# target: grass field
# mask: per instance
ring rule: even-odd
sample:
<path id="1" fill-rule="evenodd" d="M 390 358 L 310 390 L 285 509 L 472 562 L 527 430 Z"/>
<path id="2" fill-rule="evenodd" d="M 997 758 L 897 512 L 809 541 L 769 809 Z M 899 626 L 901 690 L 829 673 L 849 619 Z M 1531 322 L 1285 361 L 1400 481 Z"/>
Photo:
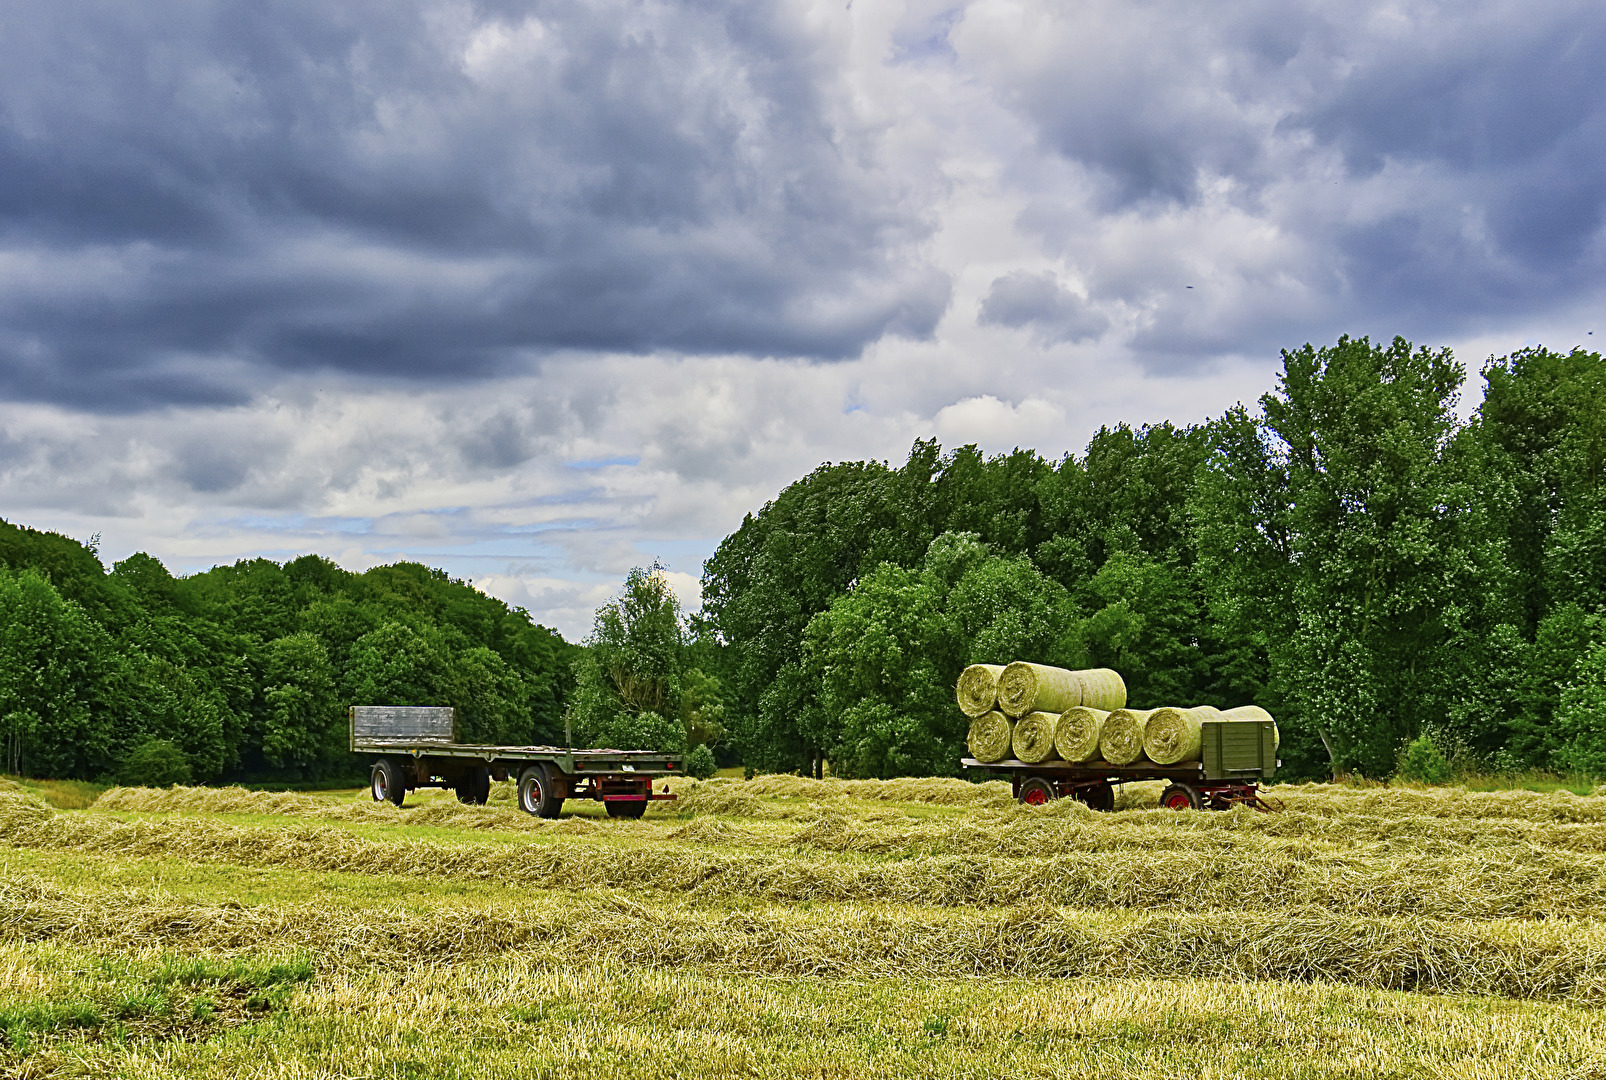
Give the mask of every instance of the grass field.
<path id="1" fill-rule="evenodd" d="M 636 822 L 610 820 L 585 803 L 552 822 L 517 813 L 504 786 L 485 808 L 462 807 L 443 793 L 414 794 L 402 810 L 355 793 L 113 789 L 101 794 L 0 783 L 0 1076 L 594 1077 L 599 1076 L 1242 1077 L 1417 1076 L 1606 1078 L 1606 798 L 1554 792 L 1284 785 L 1281 814 L 1160 812 L 1153 787 L 1128 787 L 1113 815 L 1066 803 L 1018 808 L 1002 786 L 946 781 L 845 782 L 763 777 L 680 783 L 681 798 Z"/>

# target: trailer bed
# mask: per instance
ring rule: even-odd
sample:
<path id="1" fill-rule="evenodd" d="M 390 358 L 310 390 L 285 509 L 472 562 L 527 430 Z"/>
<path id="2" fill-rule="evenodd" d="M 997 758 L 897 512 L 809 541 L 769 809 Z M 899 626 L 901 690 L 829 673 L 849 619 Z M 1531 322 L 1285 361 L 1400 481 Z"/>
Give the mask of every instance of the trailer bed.
<path id="1" fill-rule="evenodd" d="M 1143 781 L 1168 781 L 1159 804 L 1174 809 L 1227 809 L 1241 804 L 1264 810 L 1275 807 L 1260 796 L 1258 782 L 1276 773 L 1278 738 L 1275 724 L 1269 721 L 1208 721 L 1201 726 L 1201 760 L 1164 765 L 1147 760 L 1121 766 L 1105 762 L 1071 762 L 1056 760 L 1033 764 L 1014 759 L 986 763 L 970 756 L 960 760 L 963 768 L 1008 778 L 1017 799 L 1033 806 L 1061 797 L 1073 797 L 1098 810 L 1113 810 L 1115 785 Z"/>
<path id="2" fill-rule="evenodd" d="M 516 778 L 519 808 L 542 817 L 556 817 L 566 799 L 585 798 L 603 802 L 609 816 L 639 818 L 650 802 L 674 799 L 672 792 L 653 790 L 655 779 L 680 775 L 684 770 L 684 757 L 676 753 L 598 748 L 579 749 L 546 745 L 491 745 L 457 741 L 457 716 L 451 707 L 385 706 L 351 706 L 349 747 L 355 753 L 372 755 L 371 788 L 374 799 L 402 805 L 407 791 L 425 787 L 450 788 L 467 804 L 485 804 L 491 782 Z"/>

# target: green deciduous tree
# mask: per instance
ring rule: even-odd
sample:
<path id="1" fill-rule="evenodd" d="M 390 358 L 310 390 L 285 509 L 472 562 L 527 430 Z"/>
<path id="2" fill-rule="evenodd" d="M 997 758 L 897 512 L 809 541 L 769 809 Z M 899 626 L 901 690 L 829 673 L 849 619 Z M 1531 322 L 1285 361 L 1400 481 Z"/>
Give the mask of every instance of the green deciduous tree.
<path id="1" fill-rule="evenodd" d="M 4 724 L 7 766 L 41 776 L 87 776 L 108 768 L 118 755 L 116 716 L 108 707 L 119 663 L 111 637 L 76 603 L 62 597 L 47 578 L 29 568 L 16 573 L 0 567 L 0 724 Z"/>
<path id="2" fill-rule="evenodd" d="M 687 747 L 687 730 L 680 718 L 685 645 L 685 631 L 680 606 L 660 563 L 630 571 L 620 595 L 597 611 L 585 655 L 576 665 L 576 688 L 570 699 L 568 726 L 576 745 L 675 751 Z"/>
<path id="3" fill-rule="evenodd" d="M 943 611 L 941 589 L 918 572 L 883 563 L 811 621 L 805 635 L 802 671 L 807 684 L 818 688 L 800 725 L 811 744 L 822 748 L 837 775 L 861 777 L 946 774 L 956 771 L 966 723 L 953 706 L 953 680 L 957 677 L 958 645 Z"/>
<path id="4" fill-rule="evenodd" d="M 353 643 L 346 673 L 347 697 L 354 704 L 442 706 L 451 704 L 451 672 L 447 660 L 431 637 L 393 620 L 366 634 Z"/>
<path id="5" fill-rule="evenodd" d="M 1555 756 L 1560 767 L 1599 777 L 1606 776 L 1606 640 L 1594 644 L 1576 666 L 1569 681 L 1562 690 L 1560 702 L 1555 714 L 1559 746 Z"/>
<path id="6" fill-rule="evenodd" d="M 344 711 L 337 696 L 334 671 L 319 637 L 304 631 L 274 640 L 267 648 L 264 678 L 265 718 L 261 753 L 275 767 L 299 769 L 309 774 L 331 771 L 345 749 Z"/>
<path id="7" fill-rule="evenodd" d="M 1387 347 L 1342 337 L 1336 346 L 1286 351 L 1278 391 L 1261 398 L 1263 418 L 1252 433 L 1243 414 L 1229 418 L 1217 435 L 1218 456 L 1199 481 L 1209 493 L 1193 503 L 1206 524 L 1199 531 L 1207 573 L 1234 561 L 1241 546 L 1247 569 L 1210 584 L 1212 608 L 1234 623 L 1232 638 L 1244 640 L 1246 620 L 1260 612 L 1277 630 L 1264 638 L 1269 680 L 1281 685 L 1295 737 L 1285 750 L 1297 768 L 1312 769 L 1316 735 L 1333 768 L 1384 776 L 1392 769 L 1399 746 L 1446 713 L 1450 694 L 1441 678 L 1458 602 L 1474 579 L 1462 529 L 1471 492 L 1444 460 L 1456 426 L 1453 409 L 1464 373 L 1446 350 L 1417 349 L 1399 338 Z"/>

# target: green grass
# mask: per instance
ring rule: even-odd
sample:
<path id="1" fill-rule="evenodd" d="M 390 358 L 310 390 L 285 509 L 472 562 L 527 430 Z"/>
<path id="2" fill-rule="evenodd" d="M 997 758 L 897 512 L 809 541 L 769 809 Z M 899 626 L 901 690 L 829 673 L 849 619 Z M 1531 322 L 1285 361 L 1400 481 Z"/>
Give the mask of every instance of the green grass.
<path id="1" fill-rule="evenodd" d="M 352 789 L 272 804 L 294 812 L 47 810 L 0 793 L 0 1076 L 729 1077 L 1270 1077 L 1606 1077 L 1606 798 L 1575 798 L 1577 787 L 1284 787 L 1285 814 L 1179 814 L 1142 808 L 1101 816 L 1072 807 L 892 800 L 888 789 L 726 782 L 716 800 L 655 807 L 643 822 L 608 821 L 590 804 L 550 823 L 508 809 L 458 810 L 447 793 L 409 796 L 410 810 L 343 818 L 363 797 Z"/>
<path id="2" fill-rule="evenodd" d="M 58 809 L 83 809 L 91 805 L 109 786 L 86 781 L 72 780 L 42 780 L 0 775 L 0 780 L 8 780 L 19 785 L 23 790 L 40 798 Z"/>

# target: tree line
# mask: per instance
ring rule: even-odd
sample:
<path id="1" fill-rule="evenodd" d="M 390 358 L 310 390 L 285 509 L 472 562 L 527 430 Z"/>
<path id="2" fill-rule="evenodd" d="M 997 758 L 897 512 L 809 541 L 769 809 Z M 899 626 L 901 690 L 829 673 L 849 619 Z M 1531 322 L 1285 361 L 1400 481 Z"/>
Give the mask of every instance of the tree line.
<path id="1" fill-rule="evenodd" d="M 1276 389 L 1199 426 L 1101 427 L 1081 455 L 1048 461 L 1029 449 L 996 456 L 919 440 L 901 466 L 871 461 L 823 464 L 748 517 L 704 565 L 703 606 L 691 625 L 725 694 L 726 727 L 747 763 L 762 770 L 818 769 L 823 759 L 841 776 L 955 773 L 966 733 L 951 690 L 965 664 L 1019 658 L 1120 670 L 1137 705 L 1260 703 L 1280 719 L 1285 764 L 1297 775 L 1391 774 L 1404 745 L 1421 736 L 1478 768 L 1606 772 L 1606 369 L 1598 353 L 1525 349 L 1484 366 L 1485 400 L 1464 422 L 1456 411 L 1466 372 L 1448 351 L 1343 337 L 1333 346 L 1285 351 Z"/>
<path id="2" fill-rule="evenodd" d="M 106 570 L 94 545 L 0 521 L 0 771 L 66 778 L 147 780 L 308 779 L 351 774 L 362 766 L 347 752 L 347 703 L 454 705 L 467 739 L 520 745 L 560 739 L 575 647 L 530 617 L 439 571 L 406 562 L 354 574 L 310 554 L 283 564 L 259 558 L 176 579 L 152 556 L 138 553 Z"/>
<path id="3" fill-rule="evenodd" d="M 759 769 L 879 776 L 957 773 L 966 730 L 951 689 L 965 664 L 1020 659 L 1119 669 L 1135 705 L 1260 703 L 1280 719 L 1285 766 L 1295 775 L 1387 774 L 1420 736 L 1475 767 L 1606 773 L 1606 373 L 1599 354 L 1526 349 L 1484 365 L 1485 399 L 1465 421 L 1456 412 L 1466 372 L 1447 351 L 1343 337 L 1333 346 L 1286 351 L 1275 390 L 1198 426 L 1101 427 L 1081 454 L 1048 461 L 1030 449 L 997 456 L 917 440 L 905 463 L 829 462 L 787 487 L 721 542 L 704 567 L 701 610 L 686 617 L 658 565 L 633 571 L 581 647 L 445 573 L 407 562 L 354 574 L 312 555 L 281 564 L 259 558 L 177 579 L 143 553 L 104 569 L 94 546 L 0 521 L 0 770 L 89 779 L 130 774 L 154 753 L 193 779 L 318 777 L 351 771 L 343 711 L 348 703 L 456 705 L 467 739 L 686 750 Z"/>

